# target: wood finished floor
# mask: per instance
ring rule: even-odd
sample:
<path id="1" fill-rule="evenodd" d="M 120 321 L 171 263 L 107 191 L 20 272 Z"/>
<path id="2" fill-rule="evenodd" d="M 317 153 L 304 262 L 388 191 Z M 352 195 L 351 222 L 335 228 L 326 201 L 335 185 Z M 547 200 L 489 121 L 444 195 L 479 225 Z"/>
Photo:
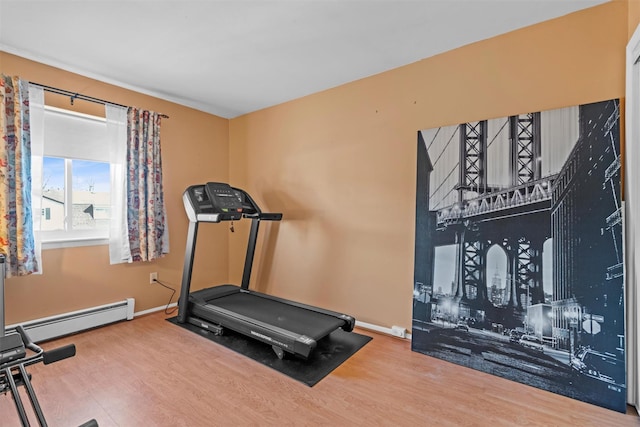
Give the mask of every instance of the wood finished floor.
<path id="1" fill-rule="evenodd" d="M 408 341 L 358 330 L 375 338 L 334 372 L 311 388 L 165 321 L 164 313 L 156 313 L 47 343 L 43 347 L 52 348 L 69 343 L 77 344 L 77 357 L 46 366 L 39 364 L 30 368 L 35 389 L 50 426 L 76 426 L 92 418 L 96 419 L 101 427 L 174 426 L 446 426 L 639 426 L 640 420 L 633 410 L 622 414 L 412 352 Z M 0 394 L 0 426 L 18 426 L 19 422 L 11 398 Z"/>

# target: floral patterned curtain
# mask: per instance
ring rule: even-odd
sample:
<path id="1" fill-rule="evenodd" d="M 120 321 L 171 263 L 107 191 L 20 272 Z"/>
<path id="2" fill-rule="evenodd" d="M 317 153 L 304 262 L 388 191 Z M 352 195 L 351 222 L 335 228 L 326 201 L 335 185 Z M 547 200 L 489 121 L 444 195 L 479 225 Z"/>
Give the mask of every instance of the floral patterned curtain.
<path id="1" fill-rule="evenodd" d="M 31 199 L 31 146 L 29 112 L 28 82 L 10 76 L 0 75 L 0 242 L 0 252 L 6 256 L 5 277 L 27 275 L 39 271 L 35 251 Z"/>
<path id="2" fill-rule="evenodd" d="M 127 216 L 129 239 L 132 261 L 150 261 L 158 258 L 169 252 L 168 233 L 162 183 L 162 173 L 160 135 L 161 115 L 157 113 L 130 107 L 127 114 Z"/>

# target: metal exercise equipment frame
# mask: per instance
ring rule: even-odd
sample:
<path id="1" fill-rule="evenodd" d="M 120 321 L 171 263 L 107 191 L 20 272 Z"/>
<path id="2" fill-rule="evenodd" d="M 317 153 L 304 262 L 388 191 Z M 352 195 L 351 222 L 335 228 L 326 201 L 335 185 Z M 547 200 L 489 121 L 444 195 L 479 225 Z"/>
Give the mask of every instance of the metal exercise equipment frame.
<path id="1" fill-rule="evenodd" d="M 18 387 L 24 386 L 39 426 L 46 427 L 47 423 L 31 381 L 31 375 L 27 372 L 26 367 L 41 362 L 47 365 L 76 355 L 75 345 L 71 344 L 46 351 L 33 342 L 22 326 L 18 325 L 14 330 L 7 332 L 5 322 L 5 300 L 4 295 L 5 263 L 5 256 L 0 253 L 0 395 L 10 393 L 14 403 L 23 427 L 27 427 L 31 425 L 24 405 L 20 396 Z M 90 420 L 79 427 L 98 427 L 98 423 L 94 420 Z"/>
<path id="2" fill-rule="evenodd" d="M 307 358 L 320 340 L 339 328 L 350 333 L 355 325 L 355 319 L 348 315 L 260 293 L 249 289 L 249 285 L 260 221 L 281 221 L 282 213 L 263 213 L 254 200 L 244 191 L 224 183 L 210 182 L 204 185 L 189 186 L 182 196 L 189 223 L 178 315 L 178 323 L 190 323 L 219 335 L 227 328 L 271 345 L 277 356 L 281 359 L 288 353 Z M 190 293 L 191 278 L 199 223 L 215 223 L 239 220 L 243 218 L 251 219 L 251 223 L 241 286 L 229 284 L 219 285 Z"/>

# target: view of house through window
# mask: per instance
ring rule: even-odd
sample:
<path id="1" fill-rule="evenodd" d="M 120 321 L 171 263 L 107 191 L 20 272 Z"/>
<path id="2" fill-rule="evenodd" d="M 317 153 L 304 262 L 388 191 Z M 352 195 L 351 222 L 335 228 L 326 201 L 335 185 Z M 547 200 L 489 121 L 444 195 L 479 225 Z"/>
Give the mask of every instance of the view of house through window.
<path id="1" fill-rule="evenodd" d="M 92 161 L 45 157 L 43 167 L 43 193 L 42 207 L 43 211 L 41 227 L 42 231 L 85 230 L 91 230 L 108 232 L 110 207 L 109 176 L 109 163 Z"/>

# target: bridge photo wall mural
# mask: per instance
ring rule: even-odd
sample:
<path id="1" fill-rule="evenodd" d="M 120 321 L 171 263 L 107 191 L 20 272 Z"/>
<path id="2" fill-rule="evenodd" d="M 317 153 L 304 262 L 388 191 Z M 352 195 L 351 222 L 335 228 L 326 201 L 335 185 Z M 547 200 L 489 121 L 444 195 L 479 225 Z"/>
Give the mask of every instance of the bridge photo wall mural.
<path id="1" fill-rule="evenodd" d="M 466 123 L 418 132 L 415 265 L 414 274 L 412 350 L 518 382 L 622 412 L 626 411 L 626 392 L 622 214 L 621 203 L 620 110 L 619 99 L 565 108 Z"/>

